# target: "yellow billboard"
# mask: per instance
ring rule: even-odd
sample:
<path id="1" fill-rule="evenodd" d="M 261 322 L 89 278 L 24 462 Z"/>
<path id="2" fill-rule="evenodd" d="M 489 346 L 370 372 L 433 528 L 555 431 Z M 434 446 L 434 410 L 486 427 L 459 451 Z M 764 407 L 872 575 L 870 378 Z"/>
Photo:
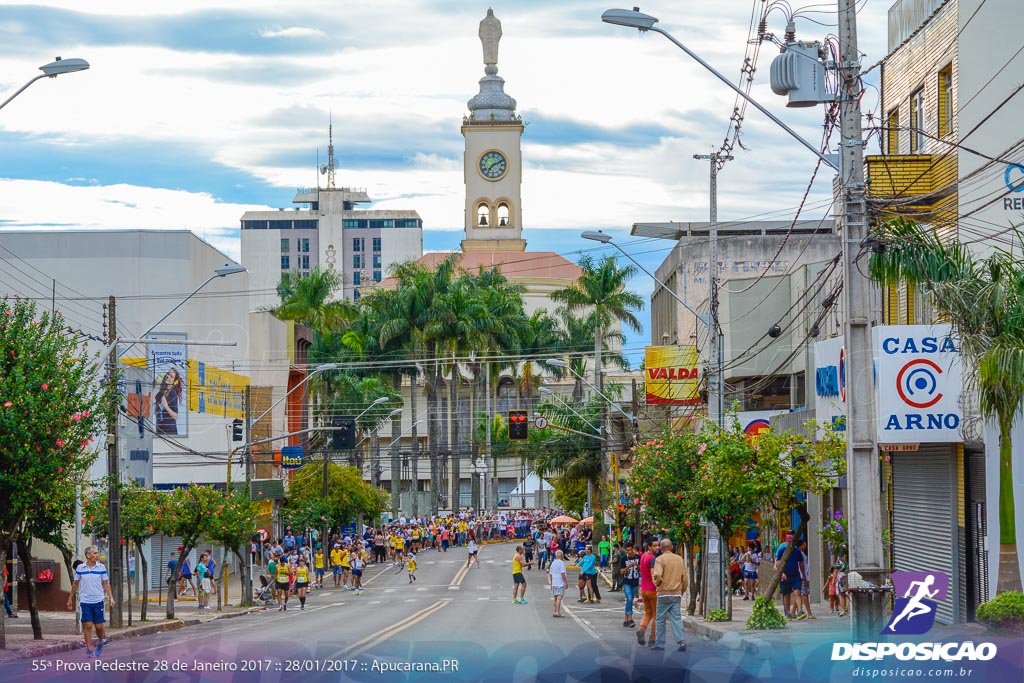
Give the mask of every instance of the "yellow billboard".
<path id="1" fill-rule="evenodd" d="M 249 377 L 218 368 L 194 359 L 188 359 L 188 409 L 193 412 L 233 418 L 245 418 L 244 401 L 245 387 L 249 385 Z"/>
<path id="2" fill-rule="evenodd" d="M 695 345 L 679 346 L 646 346 L 645 365 L 646 403 L 649 405 L 696 404 L 700 402 L 699 391 L 699 356 Z"/>

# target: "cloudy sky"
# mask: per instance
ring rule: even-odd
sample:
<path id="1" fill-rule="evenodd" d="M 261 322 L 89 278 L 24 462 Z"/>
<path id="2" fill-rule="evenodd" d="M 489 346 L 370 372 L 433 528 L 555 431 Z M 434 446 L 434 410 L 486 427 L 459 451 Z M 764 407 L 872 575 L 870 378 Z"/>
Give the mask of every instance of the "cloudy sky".
<path id="1" fill-rule="evenodd" d="M 190 229 L 236 258 L 239 252 L 237 221 L 246 209 L 289 206 L 296 187 L 315 184 L 317 151 L 325 155 L 328 118 L 332 111 L 339 184 L 366 188 L 378 208 L 415 208 L 424 218 L 427 249 L 454 249 L 461 235 L 463 203 L 461 119 L 483 73 L 478 23 L 491 5 L 504 25 L 498 69 L 524 120 L 524 221 L 531 250 L 556 250 L 573 260 L 590 245 L 577 237 L 583 227 L 622 231 L 622 243 L 653 267 L 664 258 L 670 244 L 624 238 L 631 223 L 646 221 L 707 220 L 708 166 L 691 158 L 722 144 L 735 95 L 664 38 L 601 23 L 600 13 L 612 5 L 588 0 L 535 1 L 401 0 L 352 1 L 184 0 L 162 3 L 109 0 L 54 0 L 32 4 L 0 3 L 0 99 L 18 88 L 56 55 L 88 59 L 91 70 L 37 82 L 0 113 L 0 229 Z M 816 159 L 752 108 L 742 126 L 744 145 L 719 176 L 719 218 L 790 217 L 805 190 Z M 760 9 L 763 0 L 663 0 L 642 5 L 661 25 L 733 80 L 739 78 L 753 5 Z M 763 45 L 752 94 L 811 141 L 821 140 L 823 108 L 791 109 L 768 88 L 769 65 L 777 49 Z M 863 0 L 859 30 L 866 65 L 884 57 L 887 2 Z M 796 17 L 797 36 L 810 41 L 835 32 L 832 3 L 818 3 Z M 819 218 L 827 209 L 832 174 L 821 172 L 811 194 L 806 218 Z M 768 17 L 768 31 L 782 36 L 787 18 L 778 10 Z M 864 110 L 877 110 L 877 92 L 869 89 Z M 652 284 L 637 279 L 636 289 L 648 295 Z"/>

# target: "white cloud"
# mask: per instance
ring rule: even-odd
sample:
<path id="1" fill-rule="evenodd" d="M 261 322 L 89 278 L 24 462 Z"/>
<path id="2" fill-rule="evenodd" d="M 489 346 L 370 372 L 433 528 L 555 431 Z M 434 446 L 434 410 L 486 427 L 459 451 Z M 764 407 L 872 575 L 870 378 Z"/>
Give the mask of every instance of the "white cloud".
<path id="1" fill-rule="evenodd" d="M 323 38 L 327 37 L 325 32 L 319 29 L 308 27 L 293 27 L 295 26 L 281 29 L 269 29 L 260 31 L 260 36 L 266 38 Z"/>
<path id="2" fill-rule="evenodd" d="M 216 44 L 205 50 L 137 45 L 71 44 L 63 51 L 90 59 L 90 71 L 36 84 L 3 112 L 0 128 L 70 146 L 144 139 L 157 148 L 187 149 L 199 162 L 215 162 L 286 189 L 311 183 L 311 169 L 268 159 L 308 157 L 311 168 L 317 146 L 325 156 L 327 111 L 333 111 L 339 183 L 366 188 L 379 207 L 418 209 L 428 229 L 461 230 L 464 207 L 460 125 L 483 69 L 476 27 L 487 5 L 402 2 L 354 3 L 340 19 L 333 2 L 304 2 L 304 26 L 291 26 L 275 0 L 182 0 L 167 6 L 111 0 L 89 2 L 91 14 L 156 16 L 212 9 L 277 13 L 262 37 L 327 38 L 322 53 L 280 55 L 223 53 Z M 523 7 L 509 0 L 495 0 L 495 12 L 505 24 L 498 67 L 526 120 L 566 121 L 607 131 L 655 125 L 668 133 L 643 145 L 603 133 L 598 141 L 540 140 L 533 125 L 524 133 L 524 221 L 527 227 L 627 226 L 639 220 L 703 220 L 707 213 L 707 166 L 691 157 L 721 143 L 735 96 L 663 37 L 601 24 L 605 4 L 590 0 Z M 215 200 L 210 194 L 118 185 L 75 187 L 17 179 L 17 169 L 4 168 L 3 196 L 19 198 L 0 215 L 23 224 L 69 223 L 86 227 L 192 228 L 214 232 L 236 224 L 247 205 Z M 720 178 L 720 214 L 725 220 L 797 205 L 815 159 L 751 107 L 743 128 L 750 152 L 739 150 Z M 751 0 L 688 3 L 685 11 L 669 0 L 651 0 L 643 9 L 659 17 L 664 27 L 728 76 L 735 79 L 744 53 Z M 808 139 L 820 139 L 822 109 L 790 110 L 766 88 L 768 66 L 776 50 L 763 45 L 754 96 Z M 868 65 L 884 55 L 885 8 L 869 2 L 861 12 L 861 47 Z M 39 64 L 0 46 L 0 75 L 33 74 Z M 308 78 L 231 78 L 269 64 Z M 299 107 L 299 123 L 268 123 L 268 115 Z M 798 19 L 799 37 L 811 39 L 829 30 Z M 828 174 L 822 172 L 811 200 L 829 196 Z M 81 10 L 80 0 L 42 0 L 41 5 Z M 86 163 L 72 175 L 110 183 Z M 782 34 L 782 16 L 771 16 L 768 29 Z M 185 183 L 170 176 L 160 184 L 175 188 Z M 55 170 L 52 181 L 64 181 L 70 173 Z"/>
<path id="3" fill-rule="evenodd" d="M 270 207 L 220 202 L 207 193 L 160 189 L 123 184 L 111 185 L 70 186 L 59 183 L 39 181 L 0 179 L 0 213 L 4 218 L 4 225 L 11 229 L 39 229 L 50 230 L 73 229 L 102 230 L 145 229 L 190 229 L 236 259 L 239 255 L 238 239 L 233 236 L 237 231 L 239 218 L 246 210 L 264 210 Z M 45 206 L 45 212 L 40 212 L 32 207 Z"/>

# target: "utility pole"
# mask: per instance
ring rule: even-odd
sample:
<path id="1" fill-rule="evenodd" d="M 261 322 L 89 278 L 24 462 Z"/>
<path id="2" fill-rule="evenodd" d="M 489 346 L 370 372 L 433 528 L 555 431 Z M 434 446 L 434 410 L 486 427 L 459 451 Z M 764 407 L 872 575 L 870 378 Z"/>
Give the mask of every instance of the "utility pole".
<path id="1" fill-rule="evenodd" d="M 119 477 L 120 468 L 118 448 L 119 394 L 116 389 L 118 356 L 116 347 L 107 359 L 108 380 L 114 390 L 111 395 L 108 417 L 107 452 L 108 486 L 108 548 L 107 557 L 110 582 L 115 603 L 110 610 L 111 628 L 122 628 L 122 566 Z M 111 295 L 108 301 L 108 344 L 115 344 L 117 337 L 116 310 L 116 298 Z"/>
<path id="2" fill-rule="evenodd" d="M 603 536 L 605 527 L 604 514 L 604 504 L 608 497 L 609 445 L 611 434 L 608 428 L 608 420 L 607 401 L 601 400 L 599 411 L 599 433 L 604 435 L 600 443 L 600 478 L 596 493 L 596 499 L 592 502 L 590 513 L 594 519 L 592 527 L 596 538 Z M 604 388 L 603 375 L 601 371 L 603 343 L 603 328 L 599 322 L 595 331 L 594 382 L 600 395 L 604 395 Z"/>
<path id="3" fill-rule="evenodd" d="M 494 474 L 490 492 L 486 491 L 486 474 L 483 480 L 485 485 L 482 494 L 482 499 L 487 501 L 490 508 L 496 511 L 497 507 L 497 485 L 496 464 L 492 462 L 492 423 L 493 419 L 492 410 L 492 402 L 490 378 L 491 368 L 489 359 L 485 364 L 485 390 L 486 394 L 485 401 L 486 420 L 485 424 L 486 456 L 485 461 Z"/>
<path id="4" fill-rule="evenodd" d="M 247 499 L 251 502 L 252 498 L 253 456 L 251 443 L 254 439 L 252 433 L 252 410 L 251 385 L 247 384 L 245 388 L 244 400 L 245 428 L 244 434 L 245 442 L 245 487 Z M 242 598 L 242 606 L 251 606 L 253 599 L 253 555 L 251 547 L 243 564 L 242 570 L 245 574 L 243 583 L 250 588 Z"/>
<path id="5" fill-rule="evenodd" d="M 868 232 L 863 163 L 864 143 L 861 126 L 860 89 L 861 62 L 858 50 L 855 0 L 838 0 L 839 75 L 842 79 L 839 94 L 841 119 L 840 175 L 842 218 L 841 224 L 845 309 L 844 335 L 847 352 L 846 362 L 847 384 L 852 393 L 846 400 L 846 449 L 850 515 L 850 571 L 859 573 L 863 579 L 877 586 L 884 584 L 882 549 L 880 535 L 882 530 L 879 464 L 874 423 L 875 399 L 870 332 L 872 317 L 869 280 L 858 270 L 856 259 Z M 862 641 L 875 640 L 883 627 L 883 592 L 853 590 L 852 630 L 854 639 Z"/>
<path id="6" fill-rule="evenodd" d="M 723 336 L 718 315 L 719 307 L 718 279 L 719 273 L 717 242 L 717 175 L 720 165 L 735 158 L 717 152 L 709 154 L 694 154 L 693 159 L 710 161 L 710 216 L 708 253 L 709 277 L 708 283 L 710 323 L 708 326 L 709 366 L 713 374 L 708 383 L 708 420 L 714 422 L 721 428 L 724 423 L 724 381 L 723 360 Z"/>
<path id="7" fill-rule="evenodd" d="M 723 337 L 719 317 L 719 300 L 718 285 L 719 269 L 717 243 L 717 175 L 720 164 L 734 157 L 715 152 L 710 154 L 695 154 L 693 159 L 710 161 L 710 214 L 708 259 L 709 315 L 708 334 L 709 368 L 713 374 L 708 380 L 708 421 L 717 424 L 719 428 L 724 428 L 724 392 Z M 708 609 L 721 609 L 725 607 L 726 598 L 725 585 L 725 556 L 723 544 L 715 525 L 708 524 L 709 543 L 708 566 L 717 566 L 717 591 L 710 591 Z"/>

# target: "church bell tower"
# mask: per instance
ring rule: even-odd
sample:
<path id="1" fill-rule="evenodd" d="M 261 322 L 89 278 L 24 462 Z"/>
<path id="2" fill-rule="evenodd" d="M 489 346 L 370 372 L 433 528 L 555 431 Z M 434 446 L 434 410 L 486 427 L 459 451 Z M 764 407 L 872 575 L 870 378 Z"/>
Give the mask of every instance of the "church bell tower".
<path id="1" fill-rule="evenodd" d="M 464 118 L 461 131 L 465 139 L 464 165 L 465 199 L 465 226 L 466 238 L 462 243 L 462 251 L 525 251 L 526 243 L 522 238 L 522 217 L 521 194 L 522 170 L 521 138 L 523 131 L 522 119 L 515 114 L 516 100 L 504 92 L 504 80 L 497 75 L 498 45 L 501 35 L 501 23 L 494 15 L 492 9 L 488 9 L 487 15 L 480 23 L 479 34 L 483 48 L 485 75 L 479 82 L 480 92 L 467 102 L 470 114 Z"/>

